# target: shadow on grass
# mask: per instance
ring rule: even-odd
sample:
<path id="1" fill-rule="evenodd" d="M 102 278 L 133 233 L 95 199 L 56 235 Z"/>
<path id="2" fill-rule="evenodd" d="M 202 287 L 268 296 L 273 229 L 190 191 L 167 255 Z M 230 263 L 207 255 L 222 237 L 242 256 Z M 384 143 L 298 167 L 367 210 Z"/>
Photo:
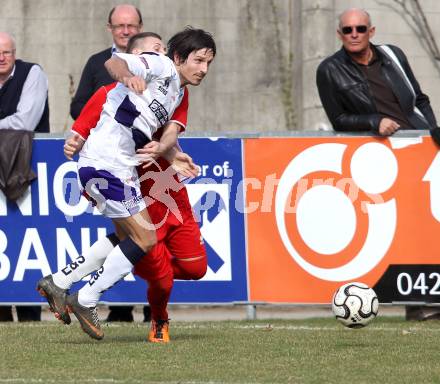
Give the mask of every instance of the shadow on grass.
<path id="1" fill-rule="evenodd" d="M 136 334 L 130 335 L 112 335 L 110 332 L 105 334 L 104 338 L 101 340 L 95 340 L 91 338 L 86 334 L 79 330 L 77 331 L 73 338 L 70 334 L 68 338 L 64 337 L 53 341 L 54 344 L 77 345 L 87 344 L 92 345 L 124 344 L 125 343 L 141 343 L 154 344 L 147 341 L 147 335 L 140 335 Z M 192 333 L 194 334 L 188 334 L 170 335 L 171 343 L 176 343 L 180 342 L 193 341 L 208 340 L 216 337 L 214 335 Z"/>

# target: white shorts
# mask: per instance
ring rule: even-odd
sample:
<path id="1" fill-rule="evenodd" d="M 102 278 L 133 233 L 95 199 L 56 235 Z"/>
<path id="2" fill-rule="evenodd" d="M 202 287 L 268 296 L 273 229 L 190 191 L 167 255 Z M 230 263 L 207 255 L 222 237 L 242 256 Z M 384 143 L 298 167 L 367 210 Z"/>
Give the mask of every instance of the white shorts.
<path id="1" fill-rule="evenodd" d="M 100 168 L 96 168 L 96 162 L 90 159 L 80 157 L 78 164 L 78 174 L 81 188 L 96 205 L 99 211 L 105 216 L 111 218 L 123 218 L 132 216 L 142 211 L 146 206 L 141 194 L 140 189 L 139 178 L 135 167 L 128 167 L 124 169 L 115 169 L 109 170 Z"/>

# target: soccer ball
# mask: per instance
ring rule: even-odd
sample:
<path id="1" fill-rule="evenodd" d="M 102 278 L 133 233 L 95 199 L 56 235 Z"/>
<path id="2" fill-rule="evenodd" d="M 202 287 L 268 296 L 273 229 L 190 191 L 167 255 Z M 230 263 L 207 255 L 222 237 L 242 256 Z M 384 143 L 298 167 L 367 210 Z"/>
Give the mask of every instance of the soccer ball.
<path id="1" fill-rule="evenodd" d="M 379 302 L 376 294 L 373 289 L 367 286 L 366 284 L 358 282 L 351 282 L 341 286 L 335 293 L 332 302 L 332 309 L 335 316 L 341 323 L 350 328 L 360 328 L 364 327 L 374 319 L 378 313 Z"/>

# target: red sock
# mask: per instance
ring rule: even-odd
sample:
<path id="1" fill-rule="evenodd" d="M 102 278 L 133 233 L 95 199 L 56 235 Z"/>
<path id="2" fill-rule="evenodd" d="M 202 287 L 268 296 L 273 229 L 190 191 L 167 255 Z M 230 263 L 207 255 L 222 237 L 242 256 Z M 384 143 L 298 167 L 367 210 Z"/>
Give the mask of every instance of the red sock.
<path id="1" fill-rule="evenodd" d="M 149 287 L 147 291 L 147 296 L 151 309 L 152 319 L 156 320 L 168 320 L 168 316 L 167 307 L 169 299 L 173 285 L 173 277 L 171 272 L 163 278 L 157 281 L 149 282 Z"/>

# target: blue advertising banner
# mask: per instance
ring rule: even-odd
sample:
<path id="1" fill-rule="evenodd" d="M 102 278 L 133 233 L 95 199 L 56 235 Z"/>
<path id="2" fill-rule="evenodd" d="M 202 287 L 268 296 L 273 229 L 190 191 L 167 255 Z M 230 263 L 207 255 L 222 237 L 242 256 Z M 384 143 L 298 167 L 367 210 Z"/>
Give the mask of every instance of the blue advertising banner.
<path id="1" fill-rule="evenodd" d="M 244 213 L 242 150 L 242 139 L 182 139 L 181 144 L 184 151 L 190 154 L 194 160 L 201 168 L 200 176 L 187 184 L 188 193 L 205 242 L 208 258 L 208 271 L 205 277 L 199 282 L 190 282 L 176 281 L 174 287 L 171 298 L 172 302 L 211 302 L 247 301 L 246 243 L 245 234 Z"/>
<path id="2" fill-rule="evenodd" d="M 113 231 L 111 221 L 100 215 L 79 193 L 76 177 L 76 163 L 65 159 L 62 150 L 64 139 L 36 139 L 34 143 L 32 167 L 38 176 L 24 196 L 16 203 L 9 202 L 0 191 L 0 303 L 39 303 L 44 301 L 35 290 L 36 282 L 43 276 L 55 271 L 77 257 L 99 238 Z M 189 152 L 201 168 L 201 176 L 187 184 L 190 200 L 200 221 L 201 231 L 205 239 L 208 255 L 208 274 L 200 281 L 178 281 L 174 286 L 171 302 L 190 303 L 215 303 L 247 300 L 247 282 L 243 206 L 243 195 L 241 191 L 242 169 L 241 139 L 184 139 L 180 141 L 185 151 Z M 146 282 L 130 275 L 102 296 L 102 301 L 116 303 L 142 303 L 146 301 Z"/>

